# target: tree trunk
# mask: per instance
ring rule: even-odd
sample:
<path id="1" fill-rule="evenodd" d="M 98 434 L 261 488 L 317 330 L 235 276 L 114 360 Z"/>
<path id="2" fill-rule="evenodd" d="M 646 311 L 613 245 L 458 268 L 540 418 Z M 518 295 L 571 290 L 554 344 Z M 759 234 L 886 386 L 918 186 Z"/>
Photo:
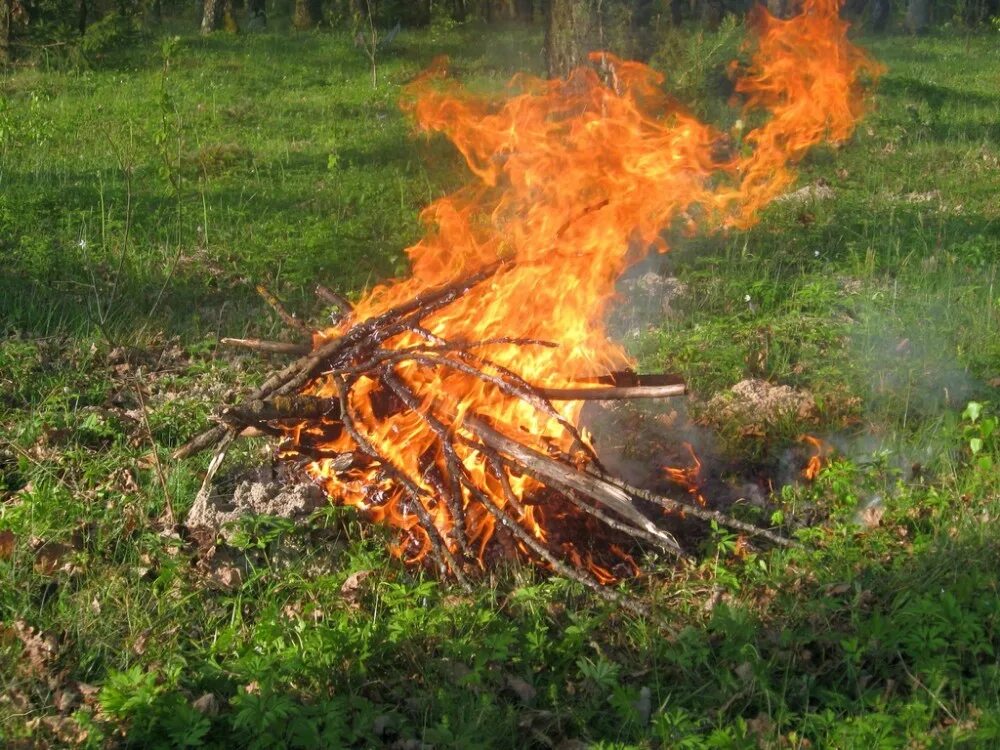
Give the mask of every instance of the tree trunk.
<path id="1" fill-rule="evenodd" d="M 321 4 L 320 0 L 296 0 L 294 9 L 293 20 L 293 26 L 298 30 L 307 30 L 312 29 L 320 25 L 323 21 Z"/>
<path id="2" fill-rule="evenodd" d="M 77 30 L 81 36 L 85 35 L 88 18 L 88 8 L 86 0 L 79 0 L 77 10 Z"/>
<path id="3" fill-rule="evenodd" d="M 703 0 L 702 17 L 703 22 L 709 30 L 715 31 L 720 27 L 725 11 L 723 0 Z"/>
<path id="4" fill-rule="evenodd" d="M 517 20 L 523 23 L 532 23 L 534 19 L 534 0 L 516 0 L 515 7 Z"/>
<path id="5" fill-rule="evenodd" d="M 13 0 L 0 0 L 0 66 L 11 61 L 11 53 L 10 49 L 11 45 L 13 18 Z"/>
<path id="6" fill-rule="evenodd" d="M 872 0 L 871 7 L 871 24 L 874 31 L 879 32 L 883 32 L 887 26 L 892 14 L 892 7 L 891 0 Z"/>
<path id="7" fill-rule="evenodd" d="M 267 24 L 266 8 L 266 4 L 265 0 L 247 0 L 247 8 L 250 18 L 249 22 L 250 26 L 259 29 L 265 28 Z"/>
<path id="8" fill-rule="evenodd" d="M 305 31 L 308 29 L 314 29 L 323 22 L 323 8 L 319 0 L 295 0 L 295 13 L 292 17 L 292 25 L 300 31 Z"/>
<path id="9" fill-rule="evenodd" d="M 586 63 L 588 53 L 592 50 L 597 20 L 591 0 L 550 0 L 545 35 L 545 52 L 549 78 L 563 77 L 572 70 Z"/>
<path id="10" fill-rule="evenodd" d="M 420 2 L 414 3 L 415 7 L 409 22 L 414 26 L 421 27 L 425 27 L 430 24 L 432 15 L 431 0 L 420 0 Z M 407 19 L 403 19 L 403 23 L 407 23 Z"/>
<path id="11" fill-rule="evenodd" d="M 206 35 L 222 29 L 224 6 L 225 0 L 204 0 L 203 9 L 203 16 L 201 26 L 201 34 Z"/>
<path id="12" fill-rule="evenodd" d="M 151 25 L 158 26 L 162 25 L 162 4 L 161 0 L 151 0 L 148 11 L 148 21 Z"/>
<path id="13" fill-rule="evenodd" d="M 223 0 L 223 28 L 230 33 L 239 33 L 240 29 L 235 16 L 234 5 L 233 0 Z"/>
<path id="14" fill-rule="evenodd" d="M 917 34 L 921 34 L 925 32 L 929 26 L 930 6 L 929 0 L 909 0 L 906 21 L 907 27 L 911 33 Z"/>
<path id="15" fill-rule="evenodd" d="M 454 20 L 460 22 L 465 22 L 467 15 L 467 7 L 466 0 L 452 0 L 452 10 L 451 15 Z"/>
<path id="16" fill-rule="evenodd" d="M 491 23 L 505 20 L 509 20 L 514 17 L 514 13 L 513 0 L 485 0 L 484 6 L 486 20 Z"/>
<path id="17" fill-rule="evenodd" d="M 769 13 L 776 18 L 787 18 L 788 14 L 788 5 L 786 0 L 767 0 L 766 6 Z"/>

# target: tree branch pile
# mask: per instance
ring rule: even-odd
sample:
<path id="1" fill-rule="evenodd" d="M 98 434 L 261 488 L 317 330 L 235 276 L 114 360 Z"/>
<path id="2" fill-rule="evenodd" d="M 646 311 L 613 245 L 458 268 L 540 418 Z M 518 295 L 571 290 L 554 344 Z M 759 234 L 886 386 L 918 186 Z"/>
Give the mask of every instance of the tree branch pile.
<path id="1" fill-rule="evenodd" d="M 404 527 L 403 556 L 433 560 L 440 574 L 468 586 L 468 575 L 483 564 L 485 545 L 522 555 L 632 610 L 641 611 L 643 606 L 605 585 L 638 569 L 626 550 L 641 545 L 679 559 L 687 554 L 677 539 L 656 520 L 667 513 L 702 519 L 777 545 L 789 545 L 788 539 L 685 500 L 675 500 L 634 487 L 607 473 L 587 441 L 553 404 L 559 400 L 661 398 L 684 394 L 684 386 L 636 376 L 630 381 L 596 382 L 583 388 L 540 388 L 485 355 L 491 346 L 539 347 L 555 345 L 535 339 L 498 338 L 475 341 L 448 340 L 427 330 L 425 320 L 500 272 L 503 264 L 495 264 L 456 282 L 422 293 L 378 316 L 355 322 L 347 308 L 339 337 L 324 341 L 276 372 L 243 401 L 219 410 L 216 424 L 174 452 L 177 460 L 211 448 L 216 451 L 197 502 L 205 502 L 214 475 L 232 441 L 242 434 L 267 434 L 281 438 L 279 453 L 283 458 L 321 466 L 325 475 L 367 477 L 370 485 L 365 505 L 370 509 L 395 497 L 412 516 Z M 542 440 L 511 424 L 499 424 L 474 403 L 458 408 L 453 400 L 422 392 L 412 372 L 449 371 L 485 385 L 499 397 L 519 401 L 550 424 L 556 424 L 564 440 Z M 402 465 L 387 449 L 379 420 L 404 411 L 416 416 L 433 439 L 434 450 L 413 465 Z M 275 346 L 273 342 L 237 338 L 231 345 L 292 355 L 303 352 L 300 345 Z M 352 450 L 331 452 L 330 444 L 347 434 Z M 370 386 L 359 397 L 358 384 L 364 381 Z M 519 495 L 515 486 L 532 487 Z M 370 401 L 362 411 L 361 397 Z"/>

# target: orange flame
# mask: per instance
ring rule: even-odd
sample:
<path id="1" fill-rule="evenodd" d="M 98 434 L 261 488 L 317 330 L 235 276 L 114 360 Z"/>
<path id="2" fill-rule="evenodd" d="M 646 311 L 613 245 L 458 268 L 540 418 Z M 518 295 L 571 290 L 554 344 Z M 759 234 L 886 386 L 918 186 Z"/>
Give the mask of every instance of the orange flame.
<path id="1" fill-rule="evenodd" d="M 702 480 L 701 475 L 702 463 L 690 443 L 685 442 L 684 446 L 689 453 L 693 461 L 693 465 L 687 468 L 675 467 L 664 467 L 664 471 L 669 479 L 687 490 L 700 506 L 707 504 L 701 492 Z"/>
<path id="2" fill-rule="evenodd" d="M 358 305 L 352 322 L 369 319 L 425 290 L 456 281 L 500 260 L 506 263 L 492 279 L 424 320 L 429 334 L 471 342 L 503 336 L 553 341 L 557 348 L 528 348 L 501 343 L 486 345 L 480 353 L 537 386 L 561 386 L 574 376 L 626 369 L 632 363 L 621 346 L 607 339 L 602 320 L 620 273 L 652 248 L 665 252 L 663 228 L 744 227 L 795 178 L 791 166 L 815 143 L 848 138 L 862 109 L 858 83 L 862 73 L 877 74 L 878 67 L 848 41 L 836 0 L 806 0 L 801 16 L 781 21 L 762 11 L 754 15 L 753 58 L 736 84 L 749 110 L 766 110 L 770 118 L 744 138 L 749 151 L 732 158 L 727 136 L 697 119 L 661 91 L 662 75 L 644 65 L 601 54 L 612 75 L 608 86 L 592 68 L 577 69 L 565 80 L 548 81 L 517 75 L 501 101 L 473 94 L 447 79 L 439 65 L 408 87 L 406 107 L 423 131 L 444 133 L 463 156 L 475 179 L 467 186 L 424 209 L 425 237 L 407 250 L 413 276 L 378 286 Z M 400 363 L 394 372 L 424 404 L 450 415 L 453 428 L 465 435 L 462 420 L 468 414 L 481 415 L 517 440 L 543 451 L 550 442 L 569 452 L 569 440 L 557 421 L 465 373 Z M 366 438 L 397 467 L 404 467 L 430 498 L 438 496 L 433 477 L 445 464 L 433 432 L 411 409 L 375 416 L 379 382 L 362 378 L 349 396 Z M 336 473 L 330 460 L 318 460 L 308 468 L 337 502 L 367 509 L 371 517 L 403 530 L 397 552 L 413 562 L 427 556 L 430 543 L 405 492 L 372 466 Z M 475 486 L 540 541 L 546 539 L 545 506 L 525 503 L 535 485 L 529 478 L 510 476 L 508 493 L 479 453 L 460 445 L 459 457 Z M 481 558 L 494 530 L 494 518 L 465 487 L 459 500 L 469 541 Z M 450 546 L 455 522 L 443 500 L 427 500 L 423 508 Z M 357 448 L 346 431 L 335 432 L 325 447 L 334 452 L 352 452 Z M 316 395 L 337 396 L 336 382 L 327 376 L 310 389 Z M 576 424 L 580 402 L 555 404 L 562 417 Z M 424 342 L 408 332 L 384 343 L 399 348 Z M 342 334 L 345 324 L 315 334 L 316 346 Z M 602 579 L 613 575 L 590 567 Z"/>
<path id="3" fill-rule="evenodd" d="M 806 466 L 802 471 L 802 477 L 809 481 L 814 481 L 827 461 L 827 458 L 832 450 L 831 446 L 818 438 L 810 435 L 801 435 L 798 442 L 804 443 L 813 448 L 814 452 L 809 458 Z"/>

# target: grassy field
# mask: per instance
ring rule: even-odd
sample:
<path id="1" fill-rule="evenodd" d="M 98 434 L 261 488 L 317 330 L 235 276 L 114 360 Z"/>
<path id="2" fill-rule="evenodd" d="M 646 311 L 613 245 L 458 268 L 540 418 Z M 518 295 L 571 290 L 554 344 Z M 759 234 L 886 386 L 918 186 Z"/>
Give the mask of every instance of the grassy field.
<path id="1" fill-rule="evenodd" d="M 405 33 L 380 63 L 380 87 L 373 91 L 366 60 L 345 33 L 162 37 L 90 69 L 53 60 L 0 77 L 0 742 L 4 746 L 520 748 L 991 747 L 1000 743 L 1000 470 L 1000 47 L 995 36 L 863 39 L 888 69 L 873 98 L 874 108 L 849 144 L 812 153 L 803 166 L 800 184 L 824 185 L 823 195 L 775 204 L 753 231 L 685 240 L 659 262 L 689 287 L 672 314 L 631 341 L 642 367 L 683 374 L 696 394 L 693 410 L 734 460 L 769 460 L 804 429 L 826 436 L 839 452 L 814 483 L 785 487 L 773 518 L 804 541 L 802 549 L 745 553 L 721 530 L 704 542 L 698 563 L 680 568 L 650 559 L 645 577 L 623 586 L 652 604 L 656 618 L 626 616 L 567 581 L 517 566 L 491 572 L 472 597 L 403 566 L 387 553 L 388 535 L 336 508 L 319 512 L 306 527 L 267 517 L 247 523 L 229 546 L 178 536 L 162 523 L 167 507 L 182 516 L 194 498 L 207 458 L 173 462 L 169 452 L 205 423 L 214 403 L 261 378 L 264 364 L 215 348 L 220 335 L 277 337 L 281 327 L 252 288 L 263 282 L 305 317 L 324 314 L 311 289 L 317 281 L 354 296 L 376 281 L 406 271 L 403 249 L 420 235 L 419 208 L 466 179 L 458 156 L 441 140 L 416 139 L 397 106 L 401 85 L 442 51 L 452 56 L 457 74 L 476 88 L 499 88 L 514 71 L 540 69 L 538 34 L 468 28 Z M 748 374 L 809 391 L 817 403 L 818 422 L 752 430 L 703 406 Z M 693 108 L 724 118 L 718 73 L 734 49 L 739 29 L 713 36 L 676 35 L 656 58 Z M 249 443 L 233 459 L 248 466 L 263 459 L 265 446 Z"/>

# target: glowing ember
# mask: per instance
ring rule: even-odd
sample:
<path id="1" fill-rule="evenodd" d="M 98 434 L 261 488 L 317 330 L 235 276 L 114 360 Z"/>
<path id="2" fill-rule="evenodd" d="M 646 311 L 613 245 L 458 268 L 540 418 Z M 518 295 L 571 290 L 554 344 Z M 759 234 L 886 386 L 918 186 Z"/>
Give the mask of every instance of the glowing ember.
<path id="1" fill-rule="evenodd" d="M 440 65 L 409 87 L 407 108 L 423 130 L 445 133 L 464 157 L 476 180 L 425 209 L 426 237 L 408 250 L 413 276 L 375 288 L 343 325 L 315 334 L 317 348 L 397 305 L 501 262 L 491 278 L 424 318 L 419 329 L 395 333 L 380 345 L 394 349 L 430 346 L 437 336 L 452 342 L 482 342 L 475 354 L 539 387 L 558 387 L 573 377 L 627 369 L 631 362 L 622 347 L 606 338 L 602 320 L 620 273 L 650 249 L 666 250 L 660 231 L 676 225 L 690 230 L 752 225 L 759 210 L 794 180 L 790 166 L 818 141 L 846 139 L 861 111 L 858 76 L 877 73 L 877 66 L 848 41 L 836 0 L 807 0 L 801 16 L 782 22 L 761 11 L 754 16 L 753 60 L 736 83 L 749 108 L 771 113 L 762 126 L 747 133 L 737 157 L 726 135 L 694 118 L 661 91 L 662 76 L 646 66 L 602 54 L 610 84 L 591 69 L 576 70 L 567 80 L 547 81 L 518 75 L 505 99 L 495 101 L 476 96 L 447 80 Z M 535 539 L 551 544 L 552 527 L 576 511 L 531 501 L 541 485 L 523 473 L 497 466 L 471 444 L 474 424 L 483 424 L 543 455 L 554 448 L 584 464 L 589 458 L 557 418 L 575 425 L 582 405 L 578 400 L 558 403 L 552 416 L 470 372 L 406 359 L 391 364 L 388 373 L 400 386 L 387 393 L 386 380 L 361 374 L 345 395 L 356 416 L 353 433 L 322 419 L 289 429 L 288 454 L 305 431 L 330 454 L 357 452 L 359 435 L 387 460 L 341 469 L 329 457 L 313 461 L 308 470 L 337 502 L 359 507 L 402 531 L 397 552 L 412 562 L 423 559 L 433 546 L 424 519 L 429 519 L 452 553 L 467 545 L 481 562 L 502 508 L 525 533 L 514 544 L 524 553 Z M 607 583 L 616 577 L 575 546 L 559 541 L 567 559 Z M 339 399 L 338 376 L 326 374 L 313 381 L 306 394 Z M 555 346 L 513 344 L 513 338 L 551 341 Z M 442 433 L 455 437 L 453 454 L 442 451 Z M 463 482 L 444 486 L 457 465 Z M 435 426 L 417 412 L 422 408 L 442 420 Z M 412 394 L 412 404 L 398 404 L 400 393 Z M 628 568 L 637 568 L 624 552 L 618 556 Z"/>

